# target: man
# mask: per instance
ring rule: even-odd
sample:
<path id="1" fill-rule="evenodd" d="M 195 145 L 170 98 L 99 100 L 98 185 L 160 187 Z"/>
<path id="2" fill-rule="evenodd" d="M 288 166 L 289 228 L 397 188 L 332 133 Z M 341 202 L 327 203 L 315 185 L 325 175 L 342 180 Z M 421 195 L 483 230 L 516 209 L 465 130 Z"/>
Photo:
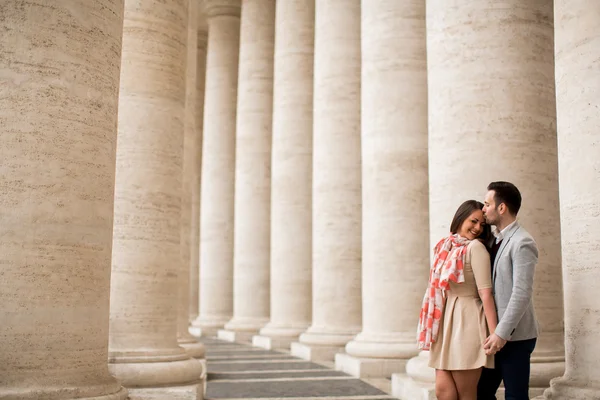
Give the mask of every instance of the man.
<path id="1" fill-rule="evenodd" d="M 530 357 L 535 347 L 538 331 L 538 326 L 532 302 L 534 273 L 538 258 L 537 245 L 531 236 L 516 220 L 522 200 L 519 190 L 511 182 L 491 182 L 487 188 L 483 211 L 487 223 L 495 226 L 494 237 L 490 245 L 494 299 L 497 307 L 499 321 L 496 330 L 485 340 L 484 347 L 487 354 L 495 354 L 495 369 L 483 369 L 478 388 L 477 400 L 496 400 L 495 394 L 500 384 L 504 380 L 505 400 L 529 400 Z"/>

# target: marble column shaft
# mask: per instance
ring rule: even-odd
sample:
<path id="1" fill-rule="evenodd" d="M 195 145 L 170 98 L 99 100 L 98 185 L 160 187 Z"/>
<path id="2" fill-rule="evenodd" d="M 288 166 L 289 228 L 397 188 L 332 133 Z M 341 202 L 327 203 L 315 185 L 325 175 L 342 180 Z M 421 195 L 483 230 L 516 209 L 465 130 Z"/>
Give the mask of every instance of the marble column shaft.
<path id="1" fill-rule="evenodd" d="M 236 139 L 234 258 L 234 310 L 232 320 L 225 325 L 227 339 L 239 341 L 248 341 L 268 322 L 269 314 L 270 205 L 272 109 L 273 101 L 273 67 L 275 24 L 275 0 L 256 0 L 243 3 L 241 16 Z"/>
<path id="2" fill-rule="evenodd" d="M 233 249 L 235 150 L 235 135 L 240 27 L 240 0 L 205 0 L 205 6 L 209 27 L 206 74 L 201 180 L 200 225 L 200 286 L 199 315 L 190 330 L 194 335 L 214 335 L 232 318 L 233 308 Z"/>
<path id="3" fill-rule="evenodd" d="M 144 388 L 132 392 L 132 398 L 145 398 L 157 391 L 149 387 L 161 387 L 165 397 L 169 388 L 184 386 L 189 388 L 189 398 L 197 398 L 198 383 L 202 370 L 202 365 L 191 357 L 177 344 L 178 275 L 180 262 L 182 149 L 184 129 L 186 46 L 188 15 L 188 0 L 164 2 L 126 0 L 119 110 L 112 267 L 109 357 L 111 372 L 129 388 Z"/>
<path id="4" fill-rule="evenodd" d="M 521 191 L 524 201 L 518 216 L 522 226 L 529 231 L 537 242 L 540 252 L 534 287 L 534 301 L 542 332 L 532 359 L 531 386 L 533 394 L 547 386 L 550 378 L 560 374 L 564 366 L 562 319 L 562 299 L 559 219 L 548 216 L 559 216 L 557 156 L 555 122 L 552 0 L 527 3 L 513 0 L 499 4 L 490 0 L 447 2 L 440 0 L 429 0 L 427 4 L 427 30 L 429 113 L 430 242 L 434 243 L 447 234 L 452 217 L 460 203 L 470 198 L 483 200 L 488 182 L 501 180 L 513 182 Z"/>
<path id="5" fill-rule="evenodd" d="M 180 251 L 181 259 L 178 274 L 178 297 L 179 301 L 178 308 L 177 328 L 178 342 L 181 347 L 185 348 L 192 357 L 203 359 L 205 354 L 204 344 L 198 342 L 188 331 L 189 323 L 190 277 L 191 261 L 191 254 L 199 249 L 192 249 L 192 197 L 193 183 L 201 172 L 196 168 L 198 133 L 196 127 L 196 115 L 197 45 L 198 17 L 197 0 L 188 0 L 188 16 L 187 59 L 185 85 L 184 131 L 183 146 L 182 184 L 181 193 Z"/>
<path id="6" fill-rule="evenodd" d="M 600 272 L 597 265 L 600 258 L 600 206 L 598 202 L 600 174 L 600 162 L 598 156 L 600 91 L 600 8 L 585 0 L 556 0 L 555 5 L 555 48 L 557 119 L 563 266 L 565 311 L 566 351 L 566 368 L 564 376 L 553 380 L 550 389 L 545 392 L 546 399 L 562 399 L 583 400 L 600 398 L 600 373 L 598 369 L 600 320 L 600 303 L 598 296 L 600 289 Z"/>
<path id="7" fill-rule="evenodd" d="M 428 275 L 429 253 L 428 212 L 427 81 L 426 54 L 425 6 L 424 1 L 363 0 L 362 15 L 362 141 L 362 281 L 363 331 L 345 347 L 348 355 L 340 355 L 337 365 L 349 373 L 361 376 L 389 376 L 394 372 L 403 372 L 406 361 L 418 353 L 415 343 L 415 328 Z"/>
<path id="8" fill-rule="evenodd" d="M 312 202 L 312 137 L 314 49 L 314 20 L 315 16 L 314 1 L 290 0 L 277 3 L 276 12 L 274 74 L 271 203 L 270 313 L 270 321 L 254 341 L 255 345 L 279 348 L 289 348 L 291 342 L 298 339 L 299 335 L 307 329 L 311 322 L 312 248 L 311 214 Z"/>
<path id="9" fill-rule="evenodd" d="M 313 181 L 313 319 L 311 327 L 300 337 L 300 341 L 309 352 L 303 356 L 310 358 L 332 358 L 334 352 L 343 347 L 361 328 L 361 227 L 360 98 L 361 59 L 360 38 L 360 0 L 317 0 L 315 15 L 314 126 Z M 319 351 L 316 347 L 328 347 L 329 351 Z"/>
<path id="10" fill-rule="evenodd" d="M 2 136 L 0 147 L 0 312 L 0 398 L 8 400 L 63 399 L 121 400 L 127 398 L 127 392 L 109 373 L 107 364 L 108 348 L 110 263 L 112 242 L 113 198 L 119 79 L 122 43 L 123 0 L 56 0 L 51 5 L 19 0 L 8 0 L 0 3 L 0 92 L 0 129 Z"/>
<path id="11" fill-rule="evenodd" d="M 202 138 L 204 115 L 204 96 L 205 88 L 208 27 L 204 7 L 200 7 L 198 18 L 196 65 L 197 70 L 196 79 L 195 120 L 196 133 L 189 145 L 194 149 L 192 154 L 194 175 L 190 182 L 191 202 L 190 228 L 191 226 L 190 251 L 190 308 L 189 321 L 192 322 L 199 316 L 199 255 L 200 233 L 200 202 L 201 180 L 202 148 Z"/>

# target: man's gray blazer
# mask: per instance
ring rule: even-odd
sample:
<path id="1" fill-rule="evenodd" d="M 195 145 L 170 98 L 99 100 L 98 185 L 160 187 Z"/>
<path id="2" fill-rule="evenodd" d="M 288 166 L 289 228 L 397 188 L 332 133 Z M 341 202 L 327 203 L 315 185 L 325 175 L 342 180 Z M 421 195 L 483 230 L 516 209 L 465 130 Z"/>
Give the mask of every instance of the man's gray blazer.
<path id="1" fill-rule="evenodd" d="M 529 233 L 516 222 L 503 234 L 504 238 L 495 257 L 493 268 L 493 277 L 494 297 L 498 313 L 499 322 L 495 332 L 499 336 L 506 340 L 515 341 L 536 338 L 538 334 L 538 324 L 535 314 L 533 303 L 533 287 L 535 267 L 538 260 L 538 251 L 536 243 Z"/>

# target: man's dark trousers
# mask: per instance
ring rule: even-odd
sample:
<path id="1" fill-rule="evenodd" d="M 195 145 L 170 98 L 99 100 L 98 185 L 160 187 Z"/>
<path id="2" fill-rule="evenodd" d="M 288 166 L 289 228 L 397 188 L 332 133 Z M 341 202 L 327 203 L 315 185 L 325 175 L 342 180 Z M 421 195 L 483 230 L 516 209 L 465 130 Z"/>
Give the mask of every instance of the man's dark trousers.
<path id="1" fill-rule="evenodd" d="M 497 400 L 495 395 L 501 383 L 504 380 L 505 394 L 505 400 L 529 400 L 530 358 L 536 344 L 536 338 L 520 341 L 508 342 L 495 356 L 495 369 L 491 369 L 483 368 L 481 377 L 478 386 L 477 400 Z"/>

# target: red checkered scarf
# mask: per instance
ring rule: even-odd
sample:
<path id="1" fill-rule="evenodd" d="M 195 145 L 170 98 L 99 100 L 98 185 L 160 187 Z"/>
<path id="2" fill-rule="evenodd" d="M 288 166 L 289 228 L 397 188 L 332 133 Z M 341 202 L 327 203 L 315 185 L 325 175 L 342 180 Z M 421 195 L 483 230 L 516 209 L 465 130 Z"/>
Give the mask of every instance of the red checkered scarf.
<path id="1" fill-rule="evenodd" d="M 449 282 L 461 283 L 464 282 L 464 267 L 467 250 L 467 246 L 471 241 L 462 237 L 457 234 L 453 234 L 439 241 L 434 249 L 434 260 L 430 270 L 429 283 L 423 299 L 422 308 L 420 314 L 417 333 L 418 349 L 429 350 L 432 343 L 436 341 L 438 336 L 439 326 L 443 313 L 445 292 L 449 287 Z"/>

